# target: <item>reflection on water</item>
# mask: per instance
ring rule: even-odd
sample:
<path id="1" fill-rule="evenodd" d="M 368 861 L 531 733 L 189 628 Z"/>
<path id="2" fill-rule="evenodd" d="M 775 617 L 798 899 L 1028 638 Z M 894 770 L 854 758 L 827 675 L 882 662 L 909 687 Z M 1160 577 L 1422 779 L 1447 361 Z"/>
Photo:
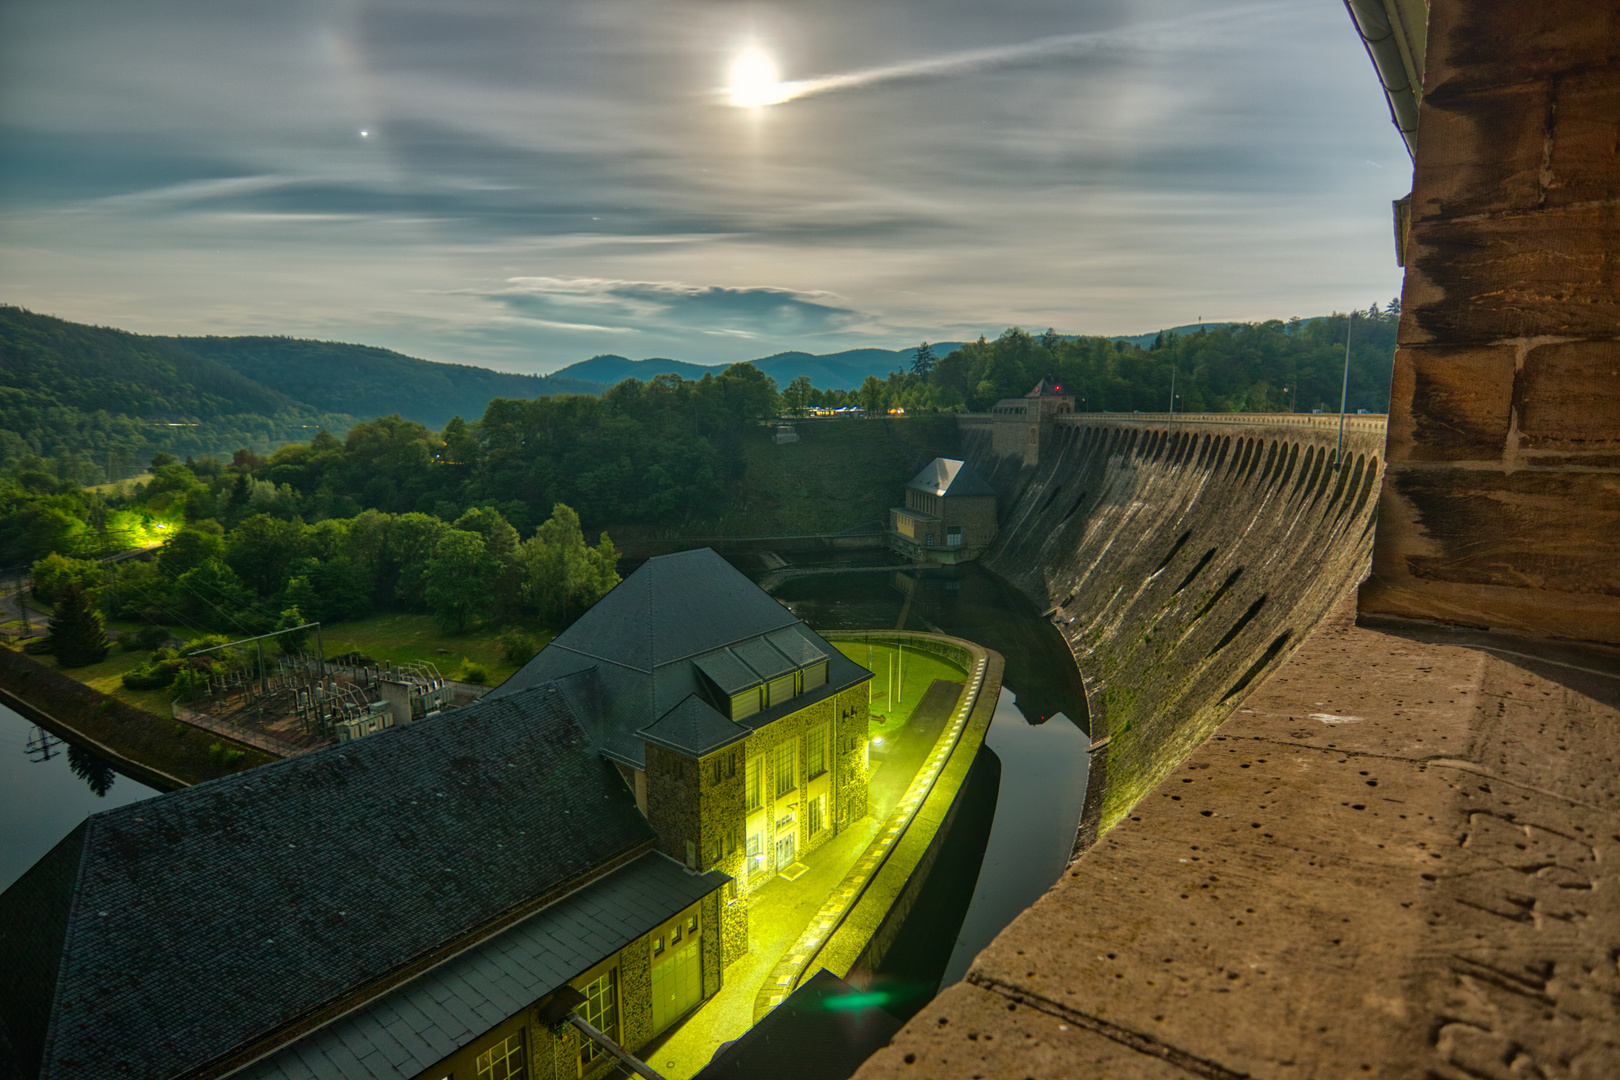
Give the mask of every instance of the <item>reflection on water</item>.
<path id="1" fill-rule="evenodd" d="M 1075 839 L 1083 803 L 1087 776 L 1089 738 L 1073 724 L 1057 722 L 1035 725 L 1024 722 L 1009 690 L 1003 690 L 985 742 L 1001 762 L 1002 778 L 991 829 L 972 899 L 943 977 L 945 985 L 961 979 L 974 957 L 998 932 L 1056 882 L 1064 870 Z"/>
<path id="2" fill-rule="evenodd" d="M 890 628 L 938 632 L 968 639 L 1004 655 L 1003 687 L 980 757 L 963 789 L 957 816 L 917 904 L 875 977 L 910 1016 L 942 985 L 959 980 L 977 953 L 1060 877 L 1072 850 L 1083 803 L 1089 760 L 1084 699 L 1072 658 L 1062 637 L 1023 596 L 977 565 L 949 568 L 864 566 L 855 561 L 794 574 L 803 567 L 754 572 L 755 579 L 815 630 Z"/>
<path id="3" fill-rule="evenodd" d="M 10 709 L 0 705 L 0 891 L 7 887 L 91 813 L 134 802 L 156 794 L 155 790 L 119 774 L 92 753 L 47 734 Z"/>
<path id="4" fill-rule="evenodd" d="M 964 638 L 1001 653 L 1006 660 L 1004 683 L 1015 694 L 1017 707 L 1029 722 L 1039 724 L 1061 713 L 1086 730 L 1088 723 L 1080 682 L 1065 640 L 1024 596 L 976 564 L 957 567 L 922 568 L 910 566 L 873 567 L 854 565 L 813 567 L 813 572 L 789 576 L 802 568 L 754 573 L 755 578 L 800 618 L 817 630 L 893 628 L 936 632 Z"/>

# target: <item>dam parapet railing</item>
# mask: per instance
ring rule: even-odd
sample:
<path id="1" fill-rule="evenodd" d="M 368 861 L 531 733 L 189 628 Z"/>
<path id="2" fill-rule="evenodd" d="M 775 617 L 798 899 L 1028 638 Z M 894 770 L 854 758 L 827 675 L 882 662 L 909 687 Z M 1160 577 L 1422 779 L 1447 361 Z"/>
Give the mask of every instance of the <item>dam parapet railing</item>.
<path id="1" fill-rule="evenodd" d="M 1368 569 L 1386 437 L 1385 416 L 1344 415 L 1343 455 L 1338 454 L 1340 414 L 1070 413 L 1035 422 L 1016 416 L 963 415 L 959 429 L 963 454 L 999 493 L 1000 532 L 982 562 L 1038 604 L 1066 640 L 1084 684 L 1094 747 L 1079 843 L 1083 848 L 1118 821 L 1214 731 L 1250 685 L 1281 663 Z"/>

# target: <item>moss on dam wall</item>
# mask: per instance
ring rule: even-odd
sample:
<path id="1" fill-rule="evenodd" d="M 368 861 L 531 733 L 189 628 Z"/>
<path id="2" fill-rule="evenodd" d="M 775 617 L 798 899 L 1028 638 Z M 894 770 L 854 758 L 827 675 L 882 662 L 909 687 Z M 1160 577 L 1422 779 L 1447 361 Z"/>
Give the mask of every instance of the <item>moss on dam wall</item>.
<path id="1" fill-rule="evenodd" d="M 986 414 L 961 418 L 962 451 L 999 491 L 1001 532 L 983 562 L 1041 605 L 1068 642 L 1085 686 L 1094 753 L 1078 846 L 1089 846 L 1208 737 L 1252 684 L 1282 662 L 1368 569 L 1385 437 L 1384 417 L 1353 417 L 1346 424 L 1343 468 L 1334 468 L 1339 417 L 1278 416 L 1187 419 L 1177 415 L 1172 429 L 1164 416 L 1072 414 L 1036 424 Z"/>

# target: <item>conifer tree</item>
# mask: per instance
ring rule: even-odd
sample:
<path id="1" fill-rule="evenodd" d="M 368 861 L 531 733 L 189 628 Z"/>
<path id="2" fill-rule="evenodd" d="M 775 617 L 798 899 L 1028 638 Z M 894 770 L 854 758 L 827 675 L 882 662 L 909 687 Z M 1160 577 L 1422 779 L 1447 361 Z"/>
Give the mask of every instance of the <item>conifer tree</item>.
<path id="1" fill-rule="evenodd" d="M 109 650 L 103 618 L 86 593 L 75 581 L 61 587 L 50 623 L 51 648 L 63 667 L 87 666 L 103 660 Z"/>

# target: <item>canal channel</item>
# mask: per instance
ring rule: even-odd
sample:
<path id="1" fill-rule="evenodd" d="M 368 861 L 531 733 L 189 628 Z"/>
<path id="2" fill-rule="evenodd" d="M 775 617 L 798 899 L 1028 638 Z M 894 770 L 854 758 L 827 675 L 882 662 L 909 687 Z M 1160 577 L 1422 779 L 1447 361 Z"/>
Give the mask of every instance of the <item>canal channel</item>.
<path id="1" fill-rule="evenodd" d="M 944 985 L 961 979 L 975 955 L 1008 923 L 1057 881 L 1071 853 L 1082 807 L 1089 761 L 1083 689 L 1064 640 L 1028 600 L 994 575 L 975 565 L 931 569 L 895 565 L 869 554 L 817 565 L 741 567 L 816 631 L 889 629 L 934 632 L 962 638 L 1003 654 L 1005 666 L 1000 697 L 982 749 L 963 787 L 955 820 L 911 915 L 872 980 L 888 992 L 889 1010 L 909 1016 Z"/>

